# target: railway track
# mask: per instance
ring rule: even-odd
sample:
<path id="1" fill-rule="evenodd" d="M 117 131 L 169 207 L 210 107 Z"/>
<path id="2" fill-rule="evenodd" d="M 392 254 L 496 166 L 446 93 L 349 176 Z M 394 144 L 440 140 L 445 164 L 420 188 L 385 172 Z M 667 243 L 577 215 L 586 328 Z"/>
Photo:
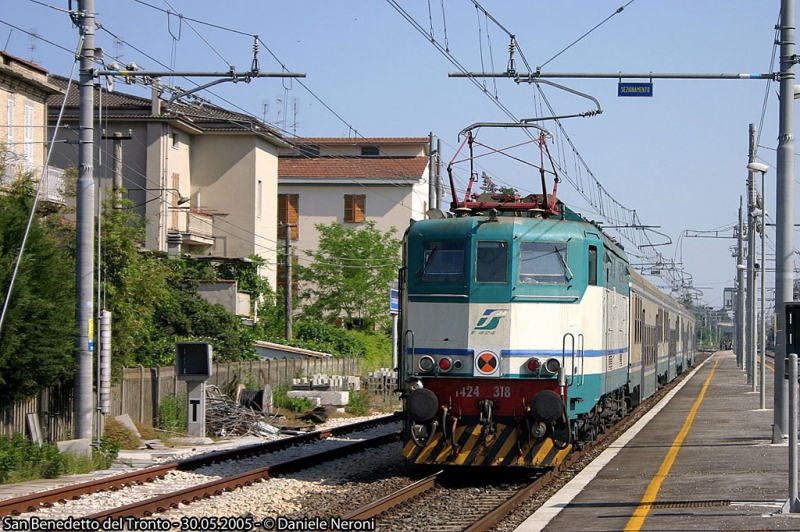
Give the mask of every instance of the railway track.
<path id="1" fill-rule="evenodd" d="M 356 521 L 374 519 L 378 530 L 433 532 L 483 532 L 494 530 L 522 505 L 526 504 L 525 517 L 538 505 L 537 501 L 544 501 L 587 465 L 620 435 L 663 398 L 667 392 L 685 377 L 686 372 L 637 408 L 619 424 L 599 435 L 597 440 L 570 455 L 569 459 L 556 468 L 525 481 L 520 477 L 518 481 L 500 482 L 495 485 L 476 485 L 472 480 L 465 483 L 446 479 L 446 474 L 441 471 L 342 516 L 342 520 Z M 502 478 L 497 470 L 493 470 L 494 475 Z"/>
<path id="2" fill-rule="evenodd" d="M 118 475 L 17 498 L 0 501 L 0 516 L 15 516 L 45 508 L 49 508 L 56 504 L 79 499 L 87 495 L 102 492 L 113 492 L 163 479 L 172 471 L 193 471 L 209 465 L 232 460 L 238 460 L 280 451 L 296 446 L 337 437 L 395 422 L 396 417 L 391 415 L 384 417 L 334 428 L 267 442 L 247 447 L 205 454 L 129 473 Z M 318 454 L 314 457 L 292 460 L 196 486 L 193 490 L 185 490 L 168 502 L 153 499 L 150 504 L 139 503 L 132 505 L 127 515 L 138 517 L 149 515 L 160 508 L 166 509 L 174 506 L 176 498 L 180 502 L 196 500 L 251 484 L 256 480 L 308 466 L 346 454 L 396 438 L 396 434 L 392 433 L 382 439 L 378 438 L 369 439 Z"/>

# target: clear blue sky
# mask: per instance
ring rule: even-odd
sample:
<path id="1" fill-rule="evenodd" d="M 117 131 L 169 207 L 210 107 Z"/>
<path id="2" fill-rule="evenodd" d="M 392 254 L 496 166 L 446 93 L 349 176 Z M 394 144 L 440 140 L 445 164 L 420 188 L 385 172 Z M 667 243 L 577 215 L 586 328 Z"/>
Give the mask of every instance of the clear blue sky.
<path id="1" fill-rule="evenodd" d="M 444 142 L 443 159 L 450 161 L 459 143 L 458 134 L 468 124 L 511 120 L 492 100 L 496 99 L 517 119 L 548 115 L 535 88 L 506 79 L 486 82 L 489 97 L 468 80 L 447 77 L 458 68 L 386 0 L 238 0 L 231 2 L 172 0 L 97 0 L 97 43 L 106 53 L 149 70 L 213 71 L 250 69 L 254 33 L 264 42 L 259 56 L 262 71 L 279 72 L 283 63 L 288 70 L 308 74 L 302 83 L 272 79 L 221 85 L 200 94 L 216 104 L 252 114 L 284 129 L 287 135 L 392 137 L 437 135 Z M 777 84 L 763 81 L 655 80 L 653 98 L 617 98 L 617 80 L 563 80 L 551 80 L 597 98 L 604 112 L 599 117 L 566 119 L 561 123 L 584 163 L 580 163 L 561 132 L 551 149 L 570 178 L 560 184 L 559 198 L 589 218 L 604 221 L 595 207 L 570 182 L 583 183 L 583 193 L 592 198 L 590 172 L 607 194 L 626 209 L 635 210 L 641 224 L 655 226 L 674 243 L 648 249 L 682 264 L 684 277 L 702 290 L 701 300 L 716 308 L 721 307 L 723 286 L 733 286 L 736 265 L 730 251 L 736 239 L 680 238 L 683 231 L 721 230 L 720 236 L 732 237 L 740 199 L 746 192 L 749 123 L 761 124 L 765 95 L 767 102 L 758 157 L 772 167 L 767 176 L 767 211 L 774 216 L 775 151 L 777 134 Z M 769 73 L 780 1 L 598 0 L 483 0 L 480 5 L 508 32 L 514 34 L 529 66 L 548 72 Z M 467 71 L 504 71 L 508 62 L 508 35 L 469 0 L 396 1 L 399 6 Z M 7 0 L 0 16 L 0 41 L 6 52 L 37 63 L 55 74 L 70 75 L 74 55 L 43 40 L 74 51 L 79 33 L 65 13 L 35 0 Z M 538 191 L 538 171 L 491 157 L 480 163 L 499 183 L 527 192 Z M 557 115 L 593 110 L 591 101 L 549 87 L 542 89 Z M 481 130 L 479 140 L 496 148 L 526 140 L 518 131 Z M 774 268 L 774 229 L 767 231 L 767 270 Z M 558 57 L 552 58 L 623 6 L 627 6 Z M 539 153 L 530 147 L 512 153 L 536 161 Z M 117 83 L 116 89 L 144 95 L 142 89 Z M 668 240 L 652 231 L 647 236 L 654 245 Z M 168 83 L 191 87 L 192 81 L 164 79 Z M 517 71 L 528 70 L 517 53 Z M 49 0 L 63 11 L 69 2 Z M 166 10 L 183 14 L 187 20 L 165 14 Z M 634 244 L 622 240 L 628 250 L 638 252 Z M 767 288 L 775 286 L 768 270 Z M 658 277 L 649 277 L 656 284 L 665 285 Z M 469 176 L 462 170 L 459 185 Z"/>

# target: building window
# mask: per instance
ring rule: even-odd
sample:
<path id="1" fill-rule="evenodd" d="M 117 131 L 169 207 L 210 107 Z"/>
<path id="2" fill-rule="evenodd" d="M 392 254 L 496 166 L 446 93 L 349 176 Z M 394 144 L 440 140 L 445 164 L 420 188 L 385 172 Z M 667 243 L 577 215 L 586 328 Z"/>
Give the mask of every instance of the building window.
<path id="1" fill-rule="evenodd" d="M 301 145 L 300 148 L 300 154 L 303 156 L 312 157 L 316 157 L 320 155 L 320 150 L 319 146 L 315 145 Z"/>
<path id="2" fill-rule="evenodd" d="M 286 239 L 286 224 L 292 225 L 291 230 L 291 240 L 297 240 L 299 236 L 298 220 L 299 204 L 299 194 L 278 194 L 278 239 Z"/>
<path id="3" fill-rule="evenodd" d="M 7 140 L 8 146 L 8 150 L 13 152 L 15 150 L 14 143 L 14 126 L 15 102 L 13 98 L 9 98 L 8 103 L 8 112 L 7 117 L 8 131 Z"/>
<path id="4" fill-rule="evenodd" d="M 380 152 L 379 147 L 375 146 L 362 146 L 361 149 L 361 155 L 364 156 L 379 156 Z"/>
<path id="5" fill-rule="evenodd" d="M 33 170 L 34 144 L 34 110 L 33 105 L 25 104 L 24 109 L 24 131 L 23 135 L 25 170 L 29 172 Z"/>
<path id="6" fill-rule="evenodd" d="M 257 185 L 257 192 L 256 199 L 257 203 L 256 207 L 257 213 L 257 217 L 260 218 L 262 217 L 263 185 L 262 180 L 258 180 Z"/>
<path id="7" fill-rule="evenodd" d="M 180 137 L 179 133 L 175 132 L 172 132 L 171 136 L 172 146 L 174 149 L 178 149 L 180 144 Z"/>
<path id="8" fill-rule="evenodd" d="M 344 195 L 344 221 L 352 223 L 362 223 L 366 220 L 365 213 L 366 195 Z"/>

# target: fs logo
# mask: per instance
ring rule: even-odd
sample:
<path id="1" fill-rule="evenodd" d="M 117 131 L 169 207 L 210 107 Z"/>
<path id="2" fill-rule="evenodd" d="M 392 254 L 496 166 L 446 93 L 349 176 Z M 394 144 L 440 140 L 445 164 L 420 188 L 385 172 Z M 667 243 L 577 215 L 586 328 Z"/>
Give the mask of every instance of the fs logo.
<path id="1" fill-rule="evenodd" d="M 504 309 L 486 309 L 482 316 L 479 319 L 474 328 L 475 331 L 488 331 L 495 330 L 498 326 L 502 318 L 507 315 L 508 311 Z"/>

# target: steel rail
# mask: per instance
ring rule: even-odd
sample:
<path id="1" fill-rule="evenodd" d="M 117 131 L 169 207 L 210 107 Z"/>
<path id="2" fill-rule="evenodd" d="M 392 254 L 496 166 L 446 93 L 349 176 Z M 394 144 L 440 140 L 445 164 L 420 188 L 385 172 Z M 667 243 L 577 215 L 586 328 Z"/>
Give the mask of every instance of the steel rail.
<path id="1" fill-rule="evenodd" d="M 409 500 L 430 489 L 436 485 L 436 480 L 443 471 L 440 471 L 405 487 L 374 502 L 368 504 L 341 517 L 341 521 L 358 520 L 364 520 L 376 516 Z"/>
<path id="2" fill-rule="evenodd" d="M 400 432 L 393 432 L 384 435 L 356 442 L 318 453 L 308 457 L 300 458 L 260 468 L 175 492 L 162 495 L 127 505 L 96 513 L 85 517 L 85 519 L 103 522 L 108 519 L 149 517 L 156 513 L 162 513 L 181 504 L 188 504 L 248 486 L 269 477 L 284 474 L 362 451 L 370 447 L 382 445 L 397 441 Z"/>
<path id="3" fill-rule="evenodd" d="M 55 504 L 77 499 L 84 495 L 105 491 L 115 491 L 125 487 L 154 481 L 164 477 L 170 470 L 191 470 L 211 464 L 227 460 L 233 460 L 281 450 L 295 445 L 308 443 L 394 421 L 397 418 L 395 414 L 387 416 L 333 428 L 266 442 L 231 450 L 215 451 L 127 473 L 112 475 L 98 479 L 74 484 L 55 489 L 0 501 L 0 517 L 11 515 L 16 516 Z"/>

